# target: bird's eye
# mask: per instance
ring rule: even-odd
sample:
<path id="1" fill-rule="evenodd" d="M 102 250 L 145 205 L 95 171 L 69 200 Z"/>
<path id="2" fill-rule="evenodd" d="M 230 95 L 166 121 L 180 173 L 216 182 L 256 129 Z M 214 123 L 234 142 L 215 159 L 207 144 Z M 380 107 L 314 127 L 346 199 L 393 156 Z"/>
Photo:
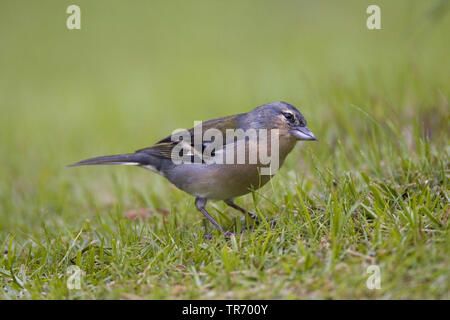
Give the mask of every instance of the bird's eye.
<path id="1" fill-rule="evenodd" d="M 293 114 L 289 113 L 283 113 L 284 117 L 290 122 L 293 122 L 295 120 Z"/>

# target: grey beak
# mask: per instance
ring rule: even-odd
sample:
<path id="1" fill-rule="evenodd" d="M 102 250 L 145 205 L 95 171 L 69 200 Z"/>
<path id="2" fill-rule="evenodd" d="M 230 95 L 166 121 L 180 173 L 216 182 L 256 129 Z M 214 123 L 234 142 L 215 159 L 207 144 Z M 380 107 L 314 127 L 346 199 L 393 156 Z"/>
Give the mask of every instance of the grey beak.
<path id="1" fill-rule="evenodd" d="M 318 140 L 314 135 L 305 125 L 305 127 L 301 127 L 299 126 L 291 129 L 290 132 L 292 134 L 299 140 L 311 140 L 316 141 Z"/>

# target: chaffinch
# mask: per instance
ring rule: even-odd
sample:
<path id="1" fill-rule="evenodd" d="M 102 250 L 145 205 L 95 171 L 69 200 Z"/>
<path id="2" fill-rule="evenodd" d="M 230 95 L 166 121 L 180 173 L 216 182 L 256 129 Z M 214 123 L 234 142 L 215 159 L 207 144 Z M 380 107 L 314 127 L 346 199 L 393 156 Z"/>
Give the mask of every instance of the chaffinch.
<path id="1" fill-rule="evenodd" d="M 219 230 L 228 237 L 234 234 L 222 228 L 206 210 L 207 200 L 222 200 L 229 206 L 257 220 L 257 216 L 234 203 L 233 199 L 246 194 L 261 187 L 268 182 L 282 164 L 298 140 L 317 140 L 307 126 L 304 116 L 293 106 L 284 102 L 273 102 L 258 107 L 249 112 L 210 120 L 202 123 L 188 130 L 174 133 L 151 147 L 139 150 L 134 153 L 95 157 L 75 163 L 69 166 L 112 164 L 133 165 L 148 169 L 163 176 L 180 189 L 194 196 L 196 208 Z M 266 158 L 270 152 L 270 159 Z"/>

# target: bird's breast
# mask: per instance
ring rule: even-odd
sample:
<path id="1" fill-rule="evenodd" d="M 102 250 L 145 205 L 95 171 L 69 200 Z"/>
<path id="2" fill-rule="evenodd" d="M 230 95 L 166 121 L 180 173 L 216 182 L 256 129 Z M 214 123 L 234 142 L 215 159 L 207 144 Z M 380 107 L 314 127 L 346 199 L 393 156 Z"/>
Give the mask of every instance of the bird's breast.
<path id="1" fill-rule="evenodd" d="M 244 195 L 265 185 L 282 165 L 287 155 L 292 149 L 296 142 L 280 144 L 279 149 L 275 154 L 269 144 L 268 154 L 277 156 L 276 164 L 269 162 L 274 160 L 269 158 L 261 162 L 262 157 L 257 157 L 256 164 L 251 156 L 255 149 L 252 149 L 251 141 L 247 141 L 245 148 L 245 158 L 243 162 L 238 156 L 239 146 L 235 145 L 231 146 L 228 152 L 225 147 L 222 151 L 215 153 L 215 157 L 221 157 L 221 161 L 205 163 L 184 163 L 172 166 L 165 173 L 165 177 L 181 190 L 193 195 L 215 200 L 224 200 Z M 227 156 L 232 151 L 234 158 L 229 156 L 227 162 Z"/>

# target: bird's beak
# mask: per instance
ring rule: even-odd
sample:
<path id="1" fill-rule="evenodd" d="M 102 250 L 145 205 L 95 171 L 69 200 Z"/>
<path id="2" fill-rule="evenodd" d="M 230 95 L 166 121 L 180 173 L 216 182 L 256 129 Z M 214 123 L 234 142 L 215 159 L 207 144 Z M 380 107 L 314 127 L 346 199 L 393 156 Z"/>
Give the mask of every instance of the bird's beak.
<path id="1" fill-rule="evenodd" d="M 299 140 L 311 140 L 316 141 L 318 140 L 314 135 L 306 126 L 302 127 L 298 126 L 291 129 L 290 132 L 293 135 Z"/>

